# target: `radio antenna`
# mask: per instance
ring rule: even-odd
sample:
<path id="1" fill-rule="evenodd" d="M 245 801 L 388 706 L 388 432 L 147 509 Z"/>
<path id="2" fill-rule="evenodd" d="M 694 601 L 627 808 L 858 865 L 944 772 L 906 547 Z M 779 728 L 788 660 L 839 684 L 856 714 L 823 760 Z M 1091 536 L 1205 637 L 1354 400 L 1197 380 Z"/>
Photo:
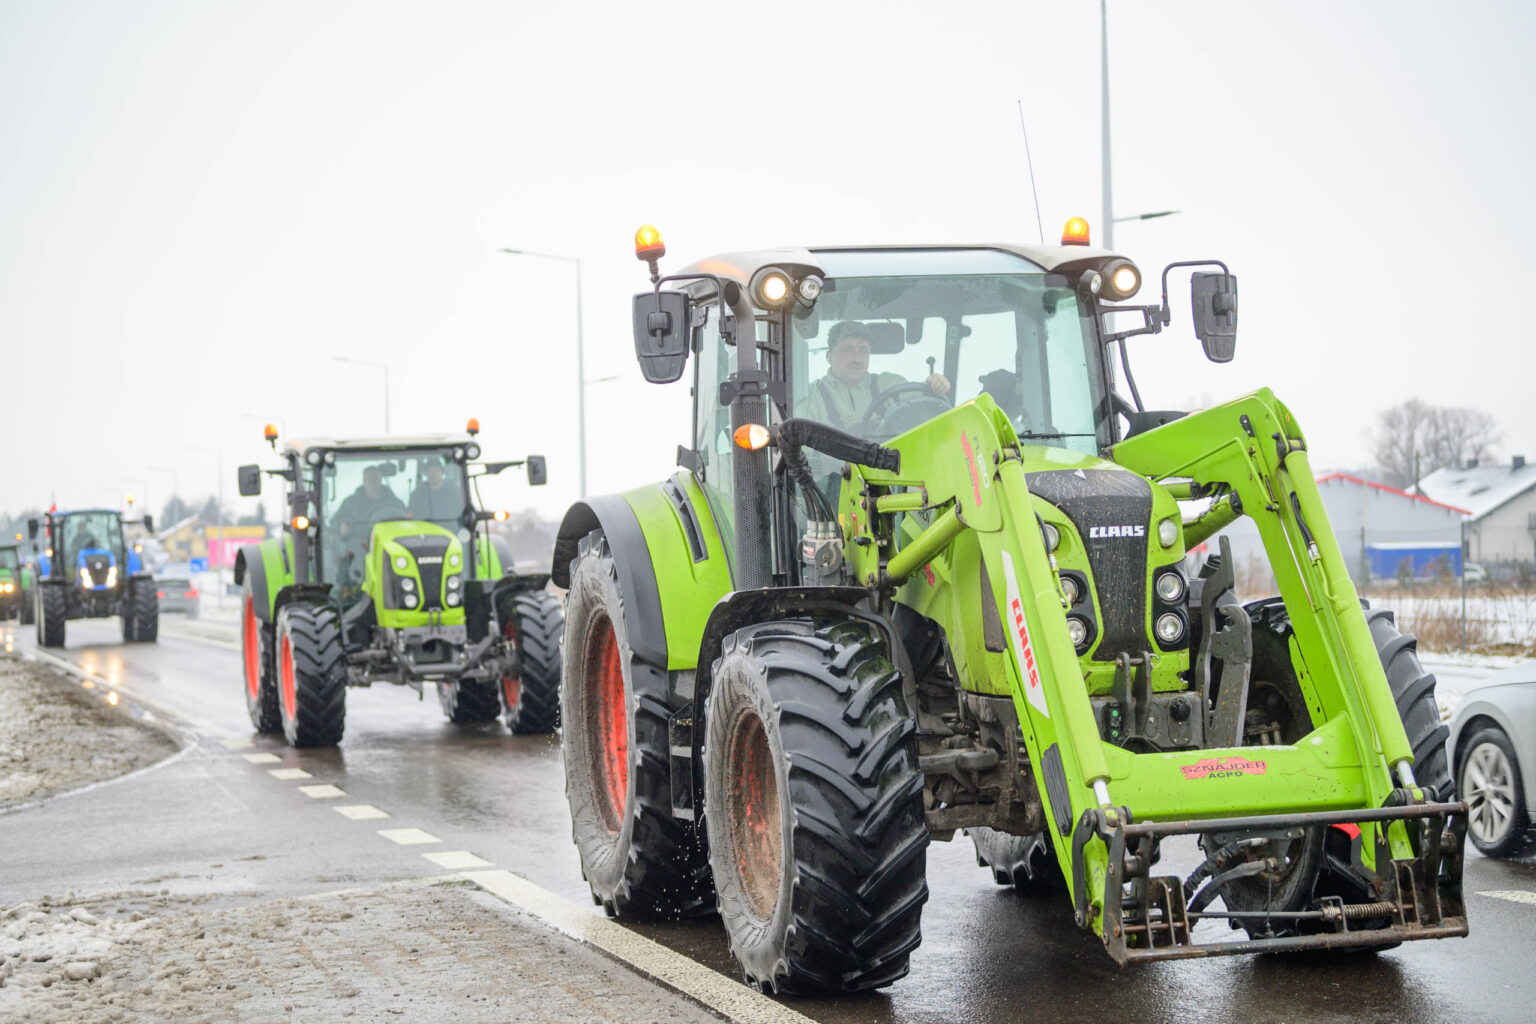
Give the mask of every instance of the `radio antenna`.
<path id="1" fill-rule="evenodd" d="M 1041 220 L 1041 214 L 1029 146 L 1021 99 L 1017 101 L 1020 122 L 1026 153 L 1026 162 L 1028 170 L 1041 245 L 1044 246 L 1043 224 Z"/>

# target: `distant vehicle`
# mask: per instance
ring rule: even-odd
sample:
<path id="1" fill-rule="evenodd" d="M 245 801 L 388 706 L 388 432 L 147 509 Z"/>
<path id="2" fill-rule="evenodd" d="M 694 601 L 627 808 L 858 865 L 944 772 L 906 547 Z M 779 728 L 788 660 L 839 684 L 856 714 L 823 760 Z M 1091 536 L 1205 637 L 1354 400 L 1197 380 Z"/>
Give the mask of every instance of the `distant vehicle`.
<path id="1" fill-rule="evenodd" d="M 14 544 L 0 545 L 0 620 L 18 618 L 22 624 L 32 624 L 31 589 L 33 581 L 32 568 L 24 559 L 20 545 Z"/>
<path id="2" fill-rule="evenodd" d="M 1454 768 L 1457 796 L 1468 803 L 1467 825 L 1469 837 L 1480 851 L 1491 857 L 1514 858 L 1536 847 L 1536 832 L 1529 813 L 1536 799 L 1536 701 L 1536 662 L 1511 667 L 1483 686 L 1469 692 L 1451 722 L 1448 748 Z"/>
<path id="3" fill-rule="evenodd" d="M 157 590 L 161 612 L 182 612 L 189 620 L 198 618 L 200 607 L 200 598 L 199 591 L 189 578 L 173 576 L 157 577 Z"/>
<path id="4" fill-rule="evenodd" d="M 28 519 L 28 533 L 35 547 L 41 535 L 45 537 L 45 554 L 39 556 L 33 606 L 38 644 L 44 647 L 63 647 L 67 620 L 121 616 L 124 642 L 153 642 L 157 639 L 159 606 L 153 577 L 143 570 L 137 546 L 127 543 L 122 526 L 140 521 L 148 532 L 154 528 L 151 515 L 138 520 L 126 520 L 116 511 L 102 509 L 62 511 L 50 510 L 42 519 Z"/>

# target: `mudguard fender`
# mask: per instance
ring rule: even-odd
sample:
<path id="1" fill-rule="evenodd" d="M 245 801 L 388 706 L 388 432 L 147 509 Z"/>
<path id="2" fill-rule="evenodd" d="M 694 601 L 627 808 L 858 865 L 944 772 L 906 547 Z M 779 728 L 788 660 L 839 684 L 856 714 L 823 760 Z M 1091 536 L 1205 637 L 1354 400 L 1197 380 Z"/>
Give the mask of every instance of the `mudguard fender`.
<path id="1" fill-rule="evenodd" d="M 664 669 L 668 666 L 668 650 L 660 594 L 646 539 L 635 512 L 622 495 L 607 495 L 584 499 L 571 507 L 562 521 L 556 541 L 550 576 L 558 587 L 569 589 L 570 571 L 580 540 L 595 529 L 603 529 L 616 564 L 621 592 L 624 597 L 624 616 L 627 636 L 635 655 L 652 665 Z"/>

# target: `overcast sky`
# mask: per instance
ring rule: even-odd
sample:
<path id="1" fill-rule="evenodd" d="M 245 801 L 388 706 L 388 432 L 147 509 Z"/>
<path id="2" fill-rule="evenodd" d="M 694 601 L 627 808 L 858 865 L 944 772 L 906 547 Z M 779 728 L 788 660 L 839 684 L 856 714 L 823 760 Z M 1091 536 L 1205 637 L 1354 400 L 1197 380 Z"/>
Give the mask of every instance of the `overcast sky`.
<path id="1" fill-rule="evenodd" d="M 662 478 L 687 430 L 687 392 L 644 385 L 633 360 L 628 301 L 647 281 L 630 248 L 639 223 L 662 227 L 672 268 L 717 251 L 787 243 L 1034 240 L 1036 227 L 1015 101 L 1023 99 L 1047 238 L 1073 213 L 1100 221 L 1098 6 L 1096 0 L 823 4 L 335 3 L 0 0 L 0 341 L 6 354 L 0 511 L 47 503 L 116 505 L 130 491 L 160 506 L 175 482 L 186 497 L 214 491 L 219 451 L 231 503 L 237 463 L 272 460 L 260 436 L 269 418 L 295 434 L 367 435 L 384 429 L 383 374 L 332 355 L 388 363 L 393 431 L 451 431 L 478 415 L 488 457 L 549 456 L 550 486 L 535 493 L 507 474 L 491 501 L 558 514 L 576 495 L 574 266 L 499 254 L 503 246 L 545 250 L 583 260 L 590 491 L 602 493 Z M 1364 465 L 1373 414 L 1409 395 L 1493 412 L 1504 432 L 1501 454 L 1536 454 L 1536 404 L 1530 400 L 1536 194 L 1533 187 L 1536 14 L 1523 2 L 1110 2 L 1115 212 L 1180 209 L 1178 217 L 1116 226 L 1116 244 L 1152 277 L 1170 259 L 1222 257 L 1241 278 L 1241 333 L 1234 363 L 1207 364 L 1189 330 L 1184 284 L 1170 332 L 1134 343 L 1134 367 L 1149 407 L 1211 403 L 1268 384 L 1297 412 L 1320 468 Z"/>

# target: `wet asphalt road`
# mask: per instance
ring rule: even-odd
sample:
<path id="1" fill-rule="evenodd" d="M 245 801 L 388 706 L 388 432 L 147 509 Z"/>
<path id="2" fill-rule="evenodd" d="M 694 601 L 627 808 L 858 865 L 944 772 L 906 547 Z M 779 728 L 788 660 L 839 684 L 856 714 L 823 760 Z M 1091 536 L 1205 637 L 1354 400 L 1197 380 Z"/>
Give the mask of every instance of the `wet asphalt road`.
<path id="1" fill-rule="evenodd" d="M 468 851 L 581 905 L 591 906 L 569 833 L 558 744 L 554 737 L 513 737 L 500 726 L 457 727 L 445 722 L 434 699 L 395 686 L 349 691 L 346 739 L 339 749 L 301 752 L 251 732 L 242 702 L 237 649 L 191 638 L 170 617 L 157 645 L 122 646 L 116 620 L 71 622 L 65 658 L 124 690 L 120 703 L 139 713 L 173 712 L 192 744 L 172 762 L 137 776 L 0 817 L 0 905 L 43 893 L 150 885 L 232 899 L 297 895 L 442 873 L 422 851 Z M 1023 898 L 993 885 L 964 838 L 929 847 L 930 898 L 910 975 L 885 992 L 853 998 L 794 1001 L 797 1010 L 826 1022 L 1052 1021 L 1287 1021 L 1528 1022 L 1536 1013 L 1536 862 L 1488 861 L 1469 847 L 1465 881 L 1473 934 L 1467 939 L 1411 943 L 1383 954 L 1245 957 L 1118 968 L 1092 935 L 1074 928 L 1066 900 Z M 714 920 L 637 930 L 734 977 L 719 923 Z M 397 845 L 378 836 L 380 828 L 421 828 L 442 843 L 423 847 Z M 334 811 L 340 804 L 376 806 L 388 819 L 354 821 Z M 345 791 L 343 799 L 310 799 L 297 787 L 329 783 Z M 270 771 L 300 767 L 313 778 L 279 781 Z M 1165 859 L 1172 874 L 1193 868 L 1172 849 Z M 22 649 L 32 647 L 32 630 L 8 629 Z M 255 765 L 248 756 L 262 752 L 279 760 Z"/>

